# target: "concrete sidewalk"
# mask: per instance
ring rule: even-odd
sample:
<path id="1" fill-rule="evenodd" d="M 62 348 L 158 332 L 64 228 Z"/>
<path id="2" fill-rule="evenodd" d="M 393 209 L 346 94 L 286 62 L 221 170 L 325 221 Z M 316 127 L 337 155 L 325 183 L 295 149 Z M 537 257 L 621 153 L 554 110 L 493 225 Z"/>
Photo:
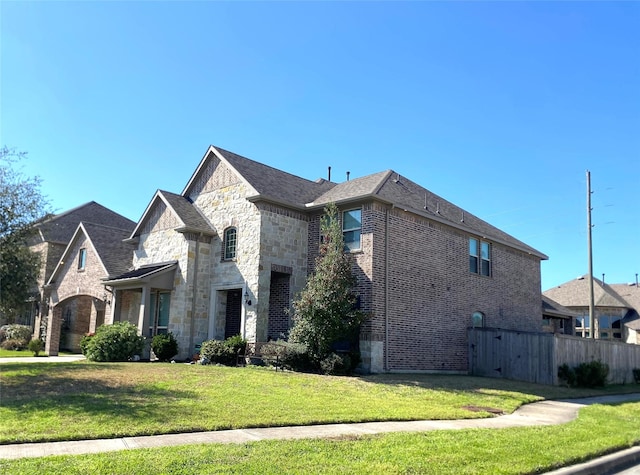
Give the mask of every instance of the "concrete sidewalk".
<path id="1" fill-rule="evenodd" d="M 522 406 L 512 414 L 484 419 L 392 422 L 376 422 L 345 424 L 332 424 L 288 427 L 259 428 L 187 433 L 147 436 L 61 442 L 0 445 L 0 459 L 11 459 L 57 455 L 76 455 L 132 449 L 207 443 L 241 443 L 273 439 L 332 438 L 344 436 L 367 435 L 394 432 L 409 432 L 466 429 L 470 428 L 491 429 L 527 426 L 540 426 L 566 423 L 576 418 L 579 410 L 587 405 L 599 403 L 605 404 L 634 401 L 640 401 L 640 393 L 606 396 L 571 400 L 543 401 Z M 640 459 L 640 449 L 626 456 L 625 461 Z M 592 472 L 557 472 L 560 473 L 604 473 L 596 471 Z"/>
<path id="2" fill-rule="evenodd" d="M 25 357 L 12 357 L 0 358 L 0 364 L 9 363 L 49 363 L 70 362 L 83 360 L 85 359 L 84 355 L 76 354 L 72 355 L 51 356 Z"/>

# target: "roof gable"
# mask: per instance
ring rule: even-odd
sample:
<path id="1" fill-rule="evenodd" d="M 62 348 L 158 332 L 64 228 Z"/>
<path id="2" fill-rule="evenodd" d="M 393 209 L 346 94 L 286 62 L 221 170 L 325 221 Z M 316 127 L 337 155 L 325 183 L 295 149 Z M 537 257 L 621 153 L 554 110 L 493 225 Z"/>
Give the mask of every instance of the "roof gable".
<path id="1" fill-rule="evenodd" d="M 153 197 L 135 228 L 131 234 L 130 239 L 134 238 L 143 234 L 149 233 L 159 225 L 162 229 L 174 229 L 179 232 L 193 232 L 202 233 L 208 235 L 216 235 L 215 231 L 206 219 L 186 197 L 165 191 L 158 190 Z"/>
<path id="2" fill-rule="evenodd" d="M 133 246 L 122 241 L 130 234 L 130 229 L 120 229 L 93 223 L 84 223 L 80 222 L 48 281 L 49 284 L 53 283 L 63 269 L 65 262 L 69 262 L 72 258 L 71 253 L 79 241 L 86 240 L 89 246 L 99 261 L 106 276 L 124 271 L 131 266 Z"/>
<path id="3" fill-rule="evenodd" d="M 313 181 L 305 179 L 260 163 L 220 148 L 211 145 L 192 177 L 183 191 L 182 195 L 194 199 L 200 192 L 215 188 L 215 184 L 207 188 L 207 184 L 214 173 L 221 168 L 228 183 L 231 179 L 227 173 L 232 173 L 238 183 L 242 181 L 248 188 L 248 198 L 254 201 L 258 200 L 273 201 L 289 206 L 302 209 L 306 204 L 336 185 L 334 183 L 324 180 Z"/>

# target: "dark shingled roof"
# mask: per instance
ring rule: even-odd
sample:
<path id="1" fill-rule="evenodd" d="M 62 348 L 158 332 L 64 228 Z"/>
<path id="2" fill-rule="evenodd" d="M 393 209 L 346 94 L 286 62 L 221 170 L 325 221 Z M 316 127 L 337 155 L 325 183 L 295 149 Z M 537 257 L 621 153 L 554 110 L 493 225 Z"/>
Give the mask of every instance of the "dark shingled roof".
<path id="1" fill-rule="evenodd" d="M 565 307 L 589 307 L 589 283 L 588 276 L 584 275 L 576 279 L 572 280 L 543 292 L 544 295 L 558 302 Z M 627 302 L 610 286 L 594 277 L 594 305 L 597 307 L 632 308 L 632 306 Z"/>
<path id="2" fill-rule="evenodd" d="M 131 270 L 119 275 L 112 277 L 107 280 L 111 281 L 133 279 L 140 279 L 151 275 L 157 273 L 170 269 L 178 264 L 174 261 L 172 262 L 168 262 L 162 263 L 143 266 L 137 269 Z"/>
<path id="3" fill-rule="evenodd" d="M 110 226 L 122 229 L 134 229 L 135 223 L 127 218 L 93 201 L 48 218 L 34 225 L 40 232 L 42 236 L 42 240 L 46 242 L 54 242 L 67 244 L 75 232 L 80 222 L 88 222 Z"/>
<path id="4" fill-rule="evenodd" d="M 108 275 L 115 275 L 125 272 L 131 267 L 132 263 L 133 251 L 135 247 L 130 243 L 122 242 L 131 234 L 131 228 L 124 230 L 98 224 L 90 223 L 81 223 L 85 230 L 98 255 L 106 269 Z"/>
<path id="5" fill-rule="evenodd" d="M 151 211 L 159 200 L 170 209 L 171 209 L 181 224 L 175 229 L 184 231 L 201 232 L 210 235 L 214 235 L 215 231 L 206 219 L 188 198 L 163 190 L 158 189 L 137 225 L 130 236 L 131 238 L 138 236 Z"/>
<path id="6" fill-rule="evenodd" d="M 159 189 L 159 192 L 174 211 L 185 227 L 195 230 L 204 231 L 210 233 L 214 232 L 212 227 L 200 212 L 188 199 L 183 196 Z"/>
<path id="7" fill-rule="evenodd" d="M 234 169 L 255 189 L 262 199 L 286 203 L 293 207 L 304 208 L 305 204 L 313 200 L 318 196 L 337 185 L 325 180 L 311 181 L 274 168 L 217 147 L 213 147 L 227 162 Z M 199 168 L 203 168 L 204 160 Z M 207 155 L 206 161 L 211 155 Z"/>
<path id="8" fill-rule="evenodd" d="M 547 256 L 533 248 L 457 206 L 392 170 L 389 170 L 339 184 L 315 200 L 312 205 L 323 205 L 333 201 L 337 203 L 362 198 L 376 198 L 393 204 L 397 207 L 419 214 L 458 228 L 481 237 L 485 237 L 522 250 L 546 260 Z"/>
<path id="9" fill-rule="evenodd" d="M 577 316 L 577 313 L 565 307 L 546 296 L 542 295 L 542 311 L 543 315 L 547 315 L 557 317 L 565 318 L 569 318 Z"/>
<path id="10" fill-rule="evenodd" d="M 249 197 L 252 201 L 263 200 L 276 202 L 293 208 L 306 209 L 321 208 L 330 202 L 341 203 L 369 199 L 377 199 L 457 228 L 474 235 L 498 242 L 547 260 L 547 256 L 517 239 L 458 207 L 393 171 L 389 170 L 358 178 L 338 184 L 324 180 L 312 181 L 298 177 L 217 147 L 211 146 L 183 192 L 183 196 L 187 195 L 201 173 L 207 169 L 206 165 L 215 153 L 237 172 L 256 192 L 257 196 Z"/>

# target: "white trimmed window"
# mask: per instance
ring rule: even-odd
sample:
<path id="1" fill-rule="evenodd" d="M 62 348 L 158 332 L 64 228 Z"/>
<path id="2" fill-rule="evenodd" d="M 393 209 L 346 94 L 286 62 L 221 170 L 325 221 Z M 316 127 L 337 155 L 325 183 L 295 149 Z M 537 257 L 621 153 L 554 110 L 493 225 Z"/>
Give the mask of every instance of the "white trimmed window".
<path id="1" fill-rule="evenodd" d="M 342 217 L 342 227 L 345 250 L 353 251 L 361 249 L 361 239 L 362 217 L 362 213 L 361 209 L 355 209 L 353 210 L 344 211 Z"/>
<path id="2" fill-rule="evenodd" d="M 491 276 L 491 245 L 487 242 L 473 238 L 469 238 L 469 269 L 471 273 L 487 276 Z"/>
<path id="3" fill-rule="evenodd" d="M 226 229 L 224 233 L 224 237 L 223 250 L 224 248 L 223 257 L 224 260 L 233 260 L 236 258 L 237 242 L 237 229 L 234 227 Z"/>

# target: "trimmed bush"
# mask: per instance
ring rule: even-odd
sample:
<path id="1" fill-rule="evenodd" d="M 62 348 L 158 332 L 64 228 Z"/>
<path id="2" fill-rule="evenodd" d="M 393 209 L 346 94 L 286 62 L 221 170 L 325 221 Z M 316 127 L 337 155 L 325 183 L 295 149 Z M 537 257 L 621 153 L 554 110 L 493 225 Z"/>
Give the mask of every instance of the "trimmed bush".
<path id="1" fill-rule="evenodd" d="M 44 350 L 45 346 L 43 341 L 39 339 L 33 339 L 29 342 L 28 346 L 28 350 L 32 352 L 36 357 L 39 356 L 39 353 Z"/>
<path id="2" fill-rule="evenodd" d="M 104 362 L 127 361 L 140 354 L 144 347 L 144 337 L 138 335 L 138 330 L 136 326 L 128 322 L 117 322 L 111 325 L 104 325 L 98 328 L 94 336 L 90 336 L 84 337 L 81 343 L 81 348 L 87 359 L 91 361 Z"/>
<path id="3" fill-rule="evenodd" d="M 576 385 L 580 387 L 592 388 L 599 387 L 604 387 L 609 373 L 609 366 L 599 361 L 592 361 L 588 363 L 583 363 L 575 368 L 576 376 Z"/>
<path id="4" fill-rule="evenodd" d="M 342 354 L 332 353 L 322 360 L 320 364 L 323 374 L 330 375 L 345 375 L 350 374 L 351 366 L 351 362 L 350 358 L 348 354 Z"/>
<path id="5" fill-rule="evenodd" d="M 230 337 L 223 341 L 217 340 L 211 340 L 203 342 L 200 349 L 200 360 L 201 364 L 220 364 L 228 366 L 236 366 L 238 361 L 238 357 L 246 346 L 246 341 L 239 335 Z"/>
<path id="6" fill-rule="evenodd" d="M 169 333 L 155 335 L 152 339 L 151 348 L 156 357 L 161 361 L 168 361 L 178 353 L 178 342 L 170 331 Z"/>
<path id="7" fill-rule="evenodd" d="M 558 369 L 558 376 L 560 380 L 565 382 L 565 384 L 571 387 L 582 387 L 589 388 L 604 387 L 609 373 L 609 369 L 608 365 L 599 361 L 592 361 L 588 363 L 582 363 L 574 368 L 570 367 L 566 364 L 561 365 Z"/>
<path id="8" fill-rule="evenodd" d="M 265 363 L 274 366 L 279 366 L 285 369 L 301 372 L 317 372 L 319 369 L 311 357 L 306 346 L 300 343 L 295 343 L 282 340 L 279 340 L 274 342 L 270 342 L 262 346 L 261 351 Z"/>
<path id="9" fill-rule="evenodd" d="M 2 349 L 14 351 L 20 351 L 25 349 L 26 347 L 26 343 L 24 340 L 12 339 L 8 339 L 4 341 L 0 345 Z"/>

